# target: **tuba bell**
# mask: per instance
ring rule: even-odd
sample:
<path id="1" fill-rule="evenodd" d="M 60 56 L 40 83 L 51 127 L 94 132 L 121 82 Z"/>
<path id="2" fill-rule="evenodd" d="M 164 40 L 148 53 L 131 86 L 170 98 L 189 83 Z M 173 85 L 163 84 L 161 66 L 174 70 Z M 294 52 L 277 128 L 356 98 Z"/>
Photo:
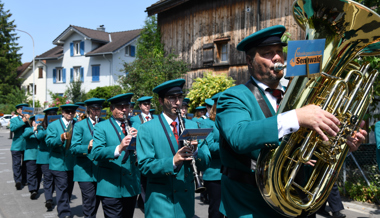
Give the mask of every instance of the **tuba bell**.
<path id="1" fill-rule="evenodd" d="M 293 4 L 293 15 L 297 24 L 306 32 L 306 39 L 326 39 L 325 47 L 320 75 L 310 79 L 306 77 L 294 77 L 288 88 L 283 100 L 279 108 L 279 113 L 304 106 L 310 104 L 314 104 L 335 115 L 340 121 L 340 131 L 336 137 L 329 137 L 329 142 L 322 141 L 316 132 L 302 127 L 296 132 L 284 137 L 279 147 L 272 149 L 262 149 L 257 162 L 256 174 L 256 182 L 261 193 L 266 202 L 275 210 L 284 216 L 293 217 L 301 215 L 309 215 L 317 211 L 327 199 L 332 187 L 338 176 L 349 149 L 346 143 L 346 137 L 351 135 L 357 130 L 372 99 L 372 86 L 379 73 L 375 70 L 370 70 L 369 64 L 358 65 L 353 59 L 360 55 L 380 54 L 380 16 L 365 6 L 350 0 L 296 0 Z M 315 165 L 307 174 L 305 163 L 313 159 L 318 161 Z"/>

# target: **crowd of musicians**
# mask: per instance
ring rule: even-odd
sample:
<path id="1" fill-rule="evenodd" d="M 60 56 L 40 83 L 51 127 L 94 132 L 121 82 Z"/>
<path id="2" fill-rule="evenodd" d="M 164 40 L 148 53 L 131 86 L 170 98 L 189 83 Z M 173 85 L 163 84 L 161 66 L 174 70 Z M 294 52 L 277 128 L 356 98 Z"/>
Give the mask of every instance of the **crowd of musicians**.
<path id="1" fill-rule="evenodd" d="M 45 109 L 43 122 L 37 125 L 34 116 L 22 115 L 22 108 L 25 104 L 16 105 L 19 116 L 11 119 L 10 127 L 14 134 L 11 150 L 13 165 L 13 173 L 17 191 L 27 182 L 31 200 L 37 198 L 42 176 L 46 209 L 53 209 L 53 192 L 57 198 L 55 202 L 59 217 L 71 217 L 70 201 L 75 181 L 81 189 L 83 212 L 85 217 L 96 217 L 98 208 L 101 202 L 105 217 L 133 217 L 136 203 L 142 207 L 146 217 L 193 217 L 195 213 L 194 191 L 195 185 L 193 171 L 201 171 L 209 202 L 209 217 L 281 217 L 263 199 L 255 183 L 255 171 L 251 163 L 257 159 L 260 149 L 277 147 L 283 136 L 304 127 L 317 131 L 323 140 L 338 133 L 339 119 L 317 106 L 311 105 L 280 114 L 276 112 L 285 91 L 279 82 L 283 75 L 283 71 L 274 71 L 273 67 L 276 62 L 284 63 L 283 46 L 287 45 L 280 40 L 285 30 L 284 26 L 273 26 L 254 33 L 244 39 L 238 44 L 237 49 L 246 53 L 246 60 L 251 78 L 246 84 L 232 87 L 206 100 L 205 105 L 197 108 L 196 117 L 191 120 L 186 118 L 189 102 L 182 88 L 186 82 L 183 78 L 167 81 L 155 87 L 152 91 L 158 97 L 162 112 L 159 116 L 150 113 L 152 96 L 145 96 L 137 100 L 142 113 L 127 119 L 132 109 L 132 93 L 121 94 L 108 99 L 112 116 L 106 120 L 99 118 L 105 99 L 93 98 L 85 101 L 87 118 L 76 117 L 77 104 L 69 104 Z M 212 132 L 203 140 L 180 141 L 179 137 L 184 129 L 197 129 L 199 128 L 212 128 Z M 361 129 L 347 140 L 350 150 L 354 152 L 365 139 L 367 132 Z M 57 114 L 58 109 L 62 109 L 62 117 L 48 124 L 48 116 Z M 26 177 L 22 172 L 26 165 Z M 71 136 L 69 128 L 73 129 Z"/>

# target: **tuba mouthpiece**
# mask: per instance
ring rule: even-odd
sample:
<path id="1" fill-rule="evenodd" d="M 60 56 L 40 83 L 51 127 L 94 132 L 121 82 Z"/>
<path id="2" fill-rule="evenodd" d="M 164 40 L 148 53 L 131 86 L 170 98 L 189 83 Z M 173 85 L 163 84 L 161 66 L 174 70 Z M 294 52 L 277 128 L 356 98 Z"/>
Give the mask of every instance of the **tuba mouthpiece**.
<path id="1" fill-rule="evenodd" d="M 274 71 L 276 71 L 277 72 L 282 70 L 286 68 L 286 64 L 283 64 L 278 62 L 274 64 Z"/>

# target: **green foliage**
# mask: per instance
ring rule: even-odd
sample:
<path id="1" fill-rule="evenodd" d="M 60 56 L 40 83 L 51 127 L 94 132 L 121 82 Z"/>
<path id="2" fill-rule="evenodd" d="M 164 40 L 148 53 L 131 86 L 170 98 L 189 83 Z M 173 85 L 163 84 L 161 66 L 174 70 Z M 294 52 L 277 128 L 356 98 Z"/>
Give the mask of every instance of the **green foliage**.
<path id="1" fill-rule="evenodd" d="M 35 100 L 35 108 L 39 107 L 43 107 L 42 106 L 39 100 Z M 33 100 L 31 97 L 29 101 L 28 99 L 28 103 L 32 108 L 33 104 Z"/>
<path id="2" fill-rule="evenodd" d="M 0 104 L 0 112 L 6 113 L 10 113 L 11 111 L 15 111 L 15 106 L 21 103 L 25 103 L 27 102 L 27 98 L 31 95 L 27 94 L 26 95 L 26 90 L 22 89 L 19 88 L 15 86 L 11 86 L 8 94 L 6 95 L 1 96 L 2 101 L 7 103 Z"/>
<path id="3" fill-rule="evenodd" d="M 348 197 L 356 201 L 363 202 L 372 203 L 377 202 L 376 196 L 380 196 L 380 188 L 377 186 L 372 182 L 371 182 L 369 188 L 368 186 L 364 180 L 365 179 L 361 179 L 363 180 L 355 183 L 350 182 L 346 182 L 345 187 L 347 197 Z"/>
<path id="4" fill-rule="evenodd" d="M 87 97 L 90 98 L 95 98 L 108 99 L 119 94 L 125 93 L 125 92 L 119 85 L 115 85 L 113 86 L 98 87 L 96 88 L 91 90 L 87 93 Z M 103 104 L 103 108 L 109 107 L 110 105 L 111 104 L 106 101 Z"/>
<path id="5" fill-rule="evenodd" d="M 291 40 L 291 34 L 289 32 L 285 32 L 281 38 L 281 41 L 287 43 Z M 288 46 L 284 46 L 283 48 L 283 52 L 286 53 L 287 53 L 288 49 Z"/>
<path id="6" fill-rule="evenodd" d="M 211 74 L 213 73 L 209 72 L 207 74 L 206 72 L 204 78 L 196 78 L 194 83 L 192 84 L 192 88 L 188 94 L 187 97 L 191 99 L 190 100 L 189 111 L 194 112 L 196 107 L 201 106 L 205 104 L 205 99 L 210 98 L 214 95 L 227 89 L 233 86 L 235 81 L 230 77 L 228 77 L 224 74 L 217 75 L 213 75 Z"/>
<path id="7" fill-rule="evenodd" d="M 158 98 L 152 91 L 154 87 L 166 81 L 179 78 L 188 71 L 189 71 L 188 64 L 178 59 L 177 55 L 171 54 L 165 55 L 164 49 L 161 43 L 161 37 L 160 32 L 157 26 L 157 19 L 155 16 L 151 16 L 146 19 L 140 38 L 138 40 L 137 45 L 136 60 L 131 63 L 124 63 L 124 67 L 123 72 L 126 72 L 126 76 L 119 77 L 119 82 L 125 91 L 135 93 L 131 101 L 135 101 L 142 96 L 152 96 L 154 97 L 151 102 L 153 107 L 160 112 L 161 108 L 159 105 Z"/>
<path id="8" fill-rule="evenodd" d="M 21 54 L 16 53 L 21 49 L 16 42 L 18 38 L 15 33 L 12 33 L 16 27 L 13 20 L 11 21 L 10 19 L 12 15 L 9 10 L 4 11 L 4 4 L 0 3 L 0 58 L 0 96 L 2 96 L 0 99 L 0 103 L 8 104 L 4 97 L 14 91 L 14 87 L 19 87 L 21 83 L 21 80 L 17 78 L 17 67 L 21 65 Z"/>
<path id="9" fill-rule="evenodd" d="M 65 97 L 66 95 L 68 99 L 75 103 L 76 102 L 82 102 L 86 100 L 87 98 L 85 91 L 82 88 L 82 82 L 80 81 L 74 81 L 70 83 L 65 92 Z"/>

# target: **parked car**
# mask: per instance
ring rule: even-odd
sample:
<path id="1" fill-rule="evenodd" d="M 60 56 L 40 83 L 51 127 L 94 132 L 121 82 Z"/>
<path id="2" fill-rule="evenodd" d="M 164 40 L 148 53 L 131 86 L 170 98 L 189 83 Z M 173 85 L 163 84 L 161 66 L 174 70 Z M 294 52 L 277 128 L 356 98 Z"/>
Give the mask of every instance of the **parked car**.
<path id="1" fill-rule="evenodd" d="M 10 120 L 12 117 L 12 115 L 8 114 L 4 114 L 4 116 L 0 118 L 0 125 L 1 127 L 5 127 L 9 125 L 10 121 Z"/>

